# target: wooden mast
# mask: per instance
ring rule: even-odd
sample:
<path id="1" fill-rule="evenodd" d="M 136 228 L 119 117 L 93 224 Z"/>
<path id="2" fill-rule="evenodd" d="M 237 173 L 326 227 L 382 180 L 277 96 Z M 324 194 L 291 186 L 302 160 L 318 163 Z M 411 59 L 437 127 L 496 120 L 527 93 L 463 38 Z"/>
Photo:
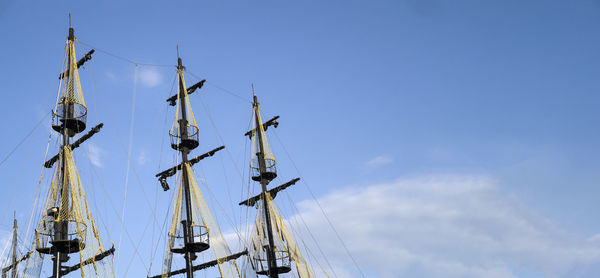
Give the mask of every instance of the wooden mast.
<path id="1" fill-rule="evenodd" d="M 184 239 L 184 244 L 186 247 L 185 255 L 186 265 L 186 272 L 187 278 L 193 278 L 193 261 L 195 258 L 195 253 L 187 247 L 192 245 L 194 241 L 192 226 L 193 221 L 192 217 L 191 196 L 187 167 L 185 167 L 188 161 L 189 148 L 185 144 L 181 144 L 179 149 L 182 156 L 182 168 L 184 192 L 186 219 L 181 221 L 183 227 Z M 179 95 L 182 118 L 178 120 L 181 142 L 183 142 L 188 139 L 187 127 L 188 123 L 186 111 L 185 92 L 185 87 L 182 79 L 183 71 L 182 59 L 178 57 L 178 64 L 177 69 L 179 76 Z"/>
<path id="2" fill-rule="evenodd" d="M 62 193 L 66 190 L 69 191 L 69 186 L 66 186 L 67 181 L 66 174 L 66 159 L 64 149 L 69 145 L 70 131 L 69 127 L 67 127 L 68 119 L 73 118 L 73 109 L 69 107 L 66 96 L 63 96 L 62 114 L 64 119 L 62 129 L 61 128 L 62 143 L 60 152 L 62 153 L 61 168 L 60 196 L 68 196 L 68 194 Z M 61 263 L 68 260 L 67 254 L 61 252 L 60 248 L 54 248 L 53 267 L 53 277 L 58 278 L 62 277 L 61 271 Z M 68 221 L 62 221 L 54 222 L 54 241 L 62 241 L 67 240 L 68 230 Z M 71 68 L 73 61 L 71 61 L 71 48 L 70 44 L 74 43 L 74 29 L 69 26 L 69 31 L 68 42 L 69 46 L 68 57 L 68 67 L 66 72 L 71 73 L 72 69 Z M 72 87 L 68 90 L 74 90 L 75 82 L 67 82 L 67 86 Z M 69 200 L 61 200 L 61 203 L 67 202 L 65 207 L 61 205 L 60 209 L 67 209 Z"/>
<path id="3" fill-rule="evenodd" d="M 13 233 L 13 237 L 12 248 L 13 248 L 12 253 L 12 267 L 11 278 L 15 278 L 16 277 L 16 273 L 17 267 L 16 268 L 17 262 L 17 232 L 18 226 L 17 228 L 16 211 L 14 217 Z"/>
<path id="4" fill-rule="evenodd" d="M 255 121 L 256 129 L 259 145 L 259 150 L 257 153 L 260 175 L 260 181 L 262 192 L 261 197 L 263 204 L 263 211 L 265 218 L 267 229 L 267 235 L 269 244 L 266 251 L 268 263 L 268 276 L 271 278 L 278 278 L 276 259 L 274 251 L 274 242 L 271 221 L 267 198 L 267 186 L 270 181 L 269 179 L 265 178 L 266 169 L 265 160 L 265 153 L 263 139 L 263 133 L 262 124 L 259 118 L 259 105 L 255 94 L 253 97 L 253 107 L 255 111 Z"/>

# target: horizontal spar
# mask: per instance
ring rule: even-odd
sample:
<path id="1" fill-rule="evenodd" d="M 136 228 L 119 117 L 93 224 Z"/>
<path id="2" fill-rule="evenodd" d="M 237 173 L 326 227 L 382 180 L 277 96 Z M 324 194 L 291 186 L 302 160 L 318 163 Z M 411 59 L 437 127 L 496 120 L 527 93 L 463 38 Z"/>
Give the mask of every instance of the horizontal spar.
<path id="1" fill-rule="evenodd" d="M 92 59 L 92 55 L 95 51 L 96 50 L 92 49 L 80 59 L 77 63 L 77 68 L 81 67 L 84 63 Z M 62 79 L 68 76 L 68 71 L 65 71 L 59 75 L 59 79 Z"/>
<path id="2" fill-rule="evenodd" d="M 34 251 L 30 251 L 27 253 L 21 258 L 14 263 L 16 264 L 11 264 L 6 267 L 2 269 L 2 273 L 3 277 L 5 277 L 4 275 L 15 265 L 29 258 L 29 257 L 33 252 Z"/>
<path id="3" fill-rule="evenodd" d="M 71 149 L 72 150 L 78 148 L 83 142 L 87 140 L 95 134 L 98 133 L 103 126 L 103 122 L 94 127 L 87 133 L 71 144 L 69 145 Z M 59 154 L 57 154 L 43 164 L 47 168 L 51 168 L 56 161 L 58 160 L 59 156 Z"/>
<path id="4" fill-rule="evenodd" d="M 113 246 L 108 250 L 103 252 L 93 257 L 83 261 L 82 263 L 74 265 L 75 266 L 65 267 L 60 271 L 60 276 L 65 275 L 71 272 L 79 269 L 84 266 L 94 263 L 95 261 L 99 261 L 112 254 L 114 254 L 115 250 L 114 246 Z"/>
<path id="5" fill-rule="evenodd" d="M 186 90 L 189 96 L 191 94 L 196 90 L 202 88 L 204 84 L 207 81 L 204 79 L 200 81 L 186 89 Z M 169 105 L 174 106 L 176 105 L 176 102 L 178 95 L 176 94 L 167 99 L 166 101 L 169 102 Z"/>
<path id="6" fill-rule="evenodd" d="M 296 178 L 292 180 L 291 180 L 268 191 L 272 198 L 275 198 L 278 192 L 283 190 L 292 185 L 293 185 L 300 180 L 300 178 Z M 260 194 L 239 203 L 239 205 L 254 206 L 255 203 L 261 198 L 261 194 Z"/>
<path id="7" fill-rule="evenodd" d="M 175 175 L 176 171 L 182 169 L 182 163 L 181 163 L 176 166 L 172 167 L 157 174 L 155 176 L 159 178 L 159 182 L 160 181 L 164 191 L 166 191 L 170 188 L 166 182 L 166 178 Z M 221 146 L 219 147 L 214 149 L 208 152 L 189 160 L 190 165 L 193 165 L 203 159 L 212 156 L 218 151 L 222 150 L 226 147 L 225 146 Z"/>
<path id="8" fill-rule="evenodd" d="M 274 126 L 274 128 L 277 128 L 279 123 L 277 121 L 278 117 L 279 118 L 281 117 L 278 115 L 274 117 L 266 122 L 263 123 L 263 130 L 266 131 L 270 125 Z M 254 129 L 245 133 L 244 135 L 249 137 L 251 140 L 252 136 L 252 135 L 255 130 L 256 129 Z"/>
<path id="9" fill-rule="evenodd" d="M 203 269 L 217 265 L 219 262 L 224 262 L 237 259 L 238 258 L 244 255 L 247 255 L 247 250 L 244 250 L 244 251 L 225 257 L 211 261 L 195 266 L 192 267 L 193 271 L 197 271 Z M 180 274 L 186 273 L 186 269 L 181 269 L 174 271 L 170 272 L 160 275 L 153 276 L 147 278 L 153 278 L 170 277 L 175 275 Z"/>

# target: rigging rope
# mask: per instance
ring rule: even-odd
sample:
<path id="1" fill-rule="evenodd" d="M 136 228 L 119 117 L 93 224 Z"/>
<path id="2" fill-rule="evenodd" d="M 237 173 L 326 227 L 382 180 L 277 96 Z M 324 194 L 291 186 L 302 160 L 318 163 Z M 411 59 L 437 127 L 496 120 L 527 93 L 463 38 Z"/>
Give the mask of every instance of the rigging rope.
<path id="1" fill-rule="evenodd" d="M 206 83 L 216 88 L 221 90 L 226 93 L 231 95 L 245 102 L 252 104 L 252 101 L 239 95 L 220 86 L 210 81 L 206 81 Z M 186 69 L 185 71 L 192 76 L 199 80 L 203 80 L 203 79 Z"/>
<path id="2" fill-rule="evenodd" d="M 354 265 L 359 272 L 362 277 L 366 277 L 365 276 L 358 264 L 354 258 L 351 254 L 349 250 L 339 234 L 333 225 L 331 221 L 325 212 L 322 206 L 304 179 L 302 179 L 302 184 L 304 184 L 313 199 L 319 208 L 331 229 L 333 230 L 335 235 L 342 245 L 345 251 L 352 261 Z M 300 176 L 302 176 L 296 164 L 289 153 L 277 134 L 278 133 L 274 131 L 275 136 L 292 164 Z"/>
<path id="3" fill-rule="evenodd" d="M 162 236 L 166 233 L 160 233 L 156 241 L 156 245 L 157 246 L 153 247 L 154 252 L 151 252 L 150 261 L 150 267 L 148 271 L 148 277 L 150 277 L 150 273 L 154 259 L 161 243 Z M 165 214 L 162 226 L 159 226 L 161 232 L 164 231 L 168 222 L 171 206 L 169 205 Z M 162 136 L 161 144 L 161 148 L 159 158 L 158 168 L 157 171 L 161 171 L 161 166 L 163 150 L 166 134 Z M 168 97 L 173 94 L 178 74 L 174 74 L 170 90 L 167 94 Z M 165 106 L 165 114 L 162 131 L 166 128 L 168 121 L 168 107 L 170 106 Z M 158 200 L 158 192 L 159 186 L 156 186 L 155 191 L 155 205 L 154 210 L 156 211 L 157 204 Z M 174 194 L 175 190 L 172 190 L 169 199 L 168 204 L 173 204 Z M 178 151 L 174 160 L 176 165 L 178 165 L 179 153 Z M 154 246 L 154 231 L 155 227 L 153 226 L 152 246 Z M 155 182 L 159 183 L 158 181 Z"/>
<path id="4" fill-rule="evenodd" d="M 123 219 L 121 219 L 121 215 L 118 211 L 104 184 L 103 180 L 101 180 L 102 189 L 109 202 L 114 213 L 120 221 L 121 227 L 123 227 L 122 231 L 125 231 L 125 234 L 134 249 L 136 255 L 139 259 L 143 265 L 145 269 L 149 270 L 149 267 L 146 265 L 145 260 L 141 255 L 135 244 L 135 242 L 131 236 L 124 223 Z M 150 208 L 153 208 L 148 199 L 146 194 L 141 185 L 135 166 L 131 164 L 131 169 L 132 169 L 138 183 L 141 188 L 143 195 Z M 123 137 L 119 130 L 114 128 L 113 126 L 109 126 L 110 129 L 114 130 L 116 134 L 119 139 L 120 144 L 124 153 L 127 151 L 125 146 L 123 143 Z M 103 94 L 99 94 L 100 98 L 100 102 L 106 111 L 110 111 L 106 105 L 102 98 Z M 94 75 L 91 69 L 92 79 L 92 85 L 96 86 Z M 155 217 L 155 212 L 156 211 L 152 210 L 153 217 Z M 108 112 L 108 117 L 111 118 L 112 114 Z M 159 225 L 155 218 L 154 220 L 156 225 Z"/>
<path id="5" fill-rule="evenodd" d="M 313 234 L 308 227 L 302 215 L 299 211 L 297 207 L 291 198 L 290 194 L 286 191 L 285 192 L 287 197 L 294 211 L 299 217 L 306 230 L 317 247 L 321 255 L 325 260 L 327 264 L 331 270 L 335 278 L 336 277 L 337 278 L 337 275 L 334 269 L 321 248 L 319 243 L 316 239 Z M 317 263 L 321 268 L 322 269 L 324 269 L 320 264 L 319 262 L 312 253 L 308 247 L 308 245 L 304 242 L 303 238 L 299 238 L 309 252 L 311 256 L 315 259 Z M 299 231 L 295 233 L 299 234 Z"/>
<path id="6" fill-rule="evenodd" d="M 47 113 L 43 116 L 43 117 L 34 127 L 8 154 L 4 157 L 2 161 L 0 161 L 0 166 L 21 146 L 30 136 L 42 123 L 52 111 L 51 111 Z"/>
<path id="7" fill-rule="evenodd" d="M 295 227 L 296 226 L 299 228 L 298 220 L 288 216 L 283 210 L 280 210 L 280 214 L 284 216 L 288 221 L 290 223 L 289 228 L 293 234 L 295 234 L 294 238 L 298 238 L 302 244 L 312 265 L 313 259 L 316 263 L 320 267 L 323 272 L 325 272 L 325 268 L 321 265 L 319 261 L 308 246 L 301 235 L 300 230 Z M 304 223 L 304 226 L 311 236 L 317 248 L 320 252 L 326 262 L 332 270 L 332 272 L 336 278 L 338 277 L 331 265 L 329 261 L 323 252 L 319 245 L 314 238 L 307 225 Z M 290 204 L 295 208 L 295 203 L 291 199 L 288 192 L 286 191 L 287 196 Z M 301 217 L 302 223 L 304 221 L 297 209 L 294 212 Z M 296 224 L 294 225 L 291 220 L 295 220 Z"/>
<path id="8" fill-rule="evenodd" d="M 161 172 L 161 165 L 163 154 L 165 138 L 167 136 L 163 135 L 161 141 L 161 145 L 159 155 L 157 171 Z M 150 277 L 150 273 L 156 252 L 158 250 L 158 242 L 156 247 L 152 253 L 151 251 L 150 262 L 150 267 L 147 276 Z M 163 127 L 162 130 L 165 130 L 168 122 L 168 106 L 164 106 L 165 108 Z M 176 73 L 173 77 L 171 88 L 166 97 L 172 95 L 178 75 Z M 158 204 L 158 199 L 159 186 L 155 186 L 155 199 L 154 210 L 156 211 Z M 152 245 L 154 245 L 154 239 L 156 231 L 156 226 L 153 226 L 151 241 Z M 168 219 L 168 214 L 166 214 L 163 224 L 163 230 Z M 170 207 L 166 210 L 169 211 Z M 159 231 L 163 231 L 162 229 Z"/>
<path id="9" fill-rule="evenodd" d="M 123 228 L 123 224 L 125 221 L 125 214 L 128 186 L 129 172 L 131 164 L 131 156 L 133 141 L 133 131 L 135 120 L 135 112 L 137 80 L 137 72 L 138 66 L 136 65 L 134 69 L 133 92 L 132 96 L 131 117 L 130 126 L 129 143 L 127 161 L 127 166 L 125 182 L 125 188 L 123 200 L 122 211 L 122 220 L 121 231 Z M 122 239 L 122 232 L 119 237 L 119 240 L 117 252 L 117 267 L 119 264 L 119 259 L 121 251 L 120 250 Z"/>
<path id="10" fill-rule="evenodd" d="M 43 165 L 42 168 L 39 179 L 35 197 L 34 202 L 28 223 L 27 228 L 25 235 L 27 236 L 29 233 L 34 214 L 35 214 L 36 209 L 42 182 L 45 171 L 45 167 Z M 48 160 L 47 159 L 47 156 L 52 137 L 52 131 L 50 131 L 50 132 L 46 149 L 44 157 L 44 161 Z M 25 252 L 26 244 L 23 244 L 22 251 L 23 252 Z"/>
<path id="11" fill-rule="evenodd" d="M 84 148 L 84 152 L 86 156 L 92 173 L 90 174 L 88 178 L 90 182 L 92 191 L 94 204 L 95 208 L 96 215 L 96 219 L 99 219 L 102 226 L 106 232 L 109 239 L 112 239 L 110 232 L 101 214 L 102 211 L 97 205 L 95 186 L 93 175 L 95 175 L 100 182 L 103 183 L 103 178 L 97 173 L 93 163 L 92 164 L 91 156 L 89 150 L 89 146 L 88 148 Z M 90 78 L 93 85 L 91 87 L 91 94 L 95 103 L 100 103 L 97 96 L 96 83 L 95 77 L 93 73 L 93 63 L 87 66 L 90 73 Z M 104 200 L 106 204 L 106 196 L 104 196 Z"/>
<path id="12" fill-rule="evenodd" d="M 147 63 L 137 62 L 132 60 L 112 53 L 102 49 L 96 47 L 90 44 L 85 43 L 79 40 L 77 40 L 78 43 L 87 47 L 92 48 L 98 51 L 113 57 L 127 62 L 133 64 L 137 66 L 139 65 L 144 66 L 165 67 L 176 67 L 176 65 L 162 64 L 157 64 Z"/>

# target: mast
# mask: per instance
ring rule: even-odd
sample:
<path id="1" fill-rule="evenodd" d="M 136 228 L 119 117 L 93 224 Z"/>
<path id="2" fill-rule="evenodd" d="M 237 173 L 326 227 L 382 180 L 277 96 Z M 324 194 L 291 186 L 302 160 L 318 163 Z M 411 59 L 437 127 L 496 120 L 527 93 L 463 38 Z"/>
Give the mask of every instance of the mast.
<path id="1" fill-rule="evenodd" d="M 193 245 L 194 241 L 192 226 L 193 221 L 192 217 L 191 196 L 187 167 L 183 167 L 182 171 L 183 179 L 183 187 L 185 203 L 186 219 L 181 221 L 183 227 L 184 237 L 184 243 L 186 247 Z M 181 142 L 184 142 L 188 140 L 188 133 L 187 127 L 188 123 L 186 111 L 185 98 L 185 89 L 183 78 L 183 70 L 182 59 L 178 57 L 178 64 L 177 69 L 179 77 L 179 95 L 181 111 L 182 116 L 179 120 L 179 127 Z M 193 261 L 197 255 L 188 248 L 186 248 L 185 254 L 186 266 L 186 274 L 187 278 L 193 278 Z M 188 163 L 188 154 L 190 150 L 186 144 L 180 144 L 179 150 L 182 156 L 182 164 L 184 165 Z"/>
<path id="2" fill-rule="evenodd" d="M 270 126 L 278 128 L 278 115 L 263 123 L 260 113 L 259 105 L 256 95 L 253 96 L 254 128 L 244 134 L 252 139 L 251 179 L 260 183 L 262 192 L 239 203 L 239 204 L 251 207 L 258 203 L 264 217 L 257 217 L 249 253 L 254 262 L 252 266 L 257 274 L 273 278 L 291 271 L 291 261 L 295 262 L 297 274 L 300 278 L 313 278 L 312 272 L 304 259 L 289 230 L 286 226 L 273 200 L 279 192 L 295 184 L 301 178 L 295 178 L 271 189 L 267 189 L 268 184 L 277 177 L 276 164 L 275 159 L 271 151 L 265 132 Z"/>
<path id="3" fill-rule="evenodd" d="M 267 199 L 267 185 L 271 180 L 266 178 L 267 174 L 265 162 L 265 157 L 263 139 L 263 130 L 259 115 L 259 105 L 255 94 L 253 97 L 253 106 L 256 115 L 255 118 L 256 129 L 259 145 L 259 151 L 257 153 L 260 175 L 260 182 L 262 191 L 261 196 L 263 204 L 264 213 L 267 229 L 267 235 L 269 244 L 266 249 L 268 264 L 268 276 L 271 278 L 278 278 L 278 272 L 274 270 L 277 268 L 276 260 L 274 250 L 274 242 L 271 221 Z"/>
<path id="4" fill-rule="evenodd" d="M 39 225 L 35 231 L 34 250 L 26 254 L 21 260 L 26 260 L 24 271 L 29 276 L 36 276 L 41 275 L 44 255 L 51 255 L 52 265 L 52 278 L 60 278 L 76 270 L 80 270 L 82 277 L 93 273 L 98 276 L 105 277 L 114 277 L 112 262 L 104 259 L 114 253 L 114 248 L 104 250 L 97 227 L 94 222 L 73 156 L 73 150 L 77 148 L 84 142 L 100 131 L 102 123 L 94 127 L 88 132 L 71 143 L 71 138 L 82 132 L 86 129 L 87 111 L 80 82 L 78 68 L 92 58 L 93 49 L 80 59 L 76 61 L 74 28 L 69 26 L 63 71 L 58 77 L 60 81 L 59 89 L 60 93 L 53 110 L 52 129 L 60 134 L 60 148 L 57 154 L 44 163 L 44 167 L 51 168 L 57 162 L 49 193 Z M 72 253 L 80 260 L 74 266 L 62 265 L 68 262 Z"/>
<path id="5" fill-rule="evenodd" d="M 61 131 L 62 143 L 60 153 L 62 154 L 61 165 L 61 175 L 59 188 L 60 196 L 68 196 L 69 186 L 64 186 L 67 182 L 66 171 L 66 162 L 65 149 L 69 144 L 69 138 L 75 134 L 75 131 L 71 130 L 67 125 L 73 117 L 73 103 L 68 103 L 67 96 L 65 96 L 61 99 L 62 105 L 62 116 L 63 118 Z M 63 277 L 60 271 L 62 262 L 68 260 L 67 254 L 62 252 L 61 248 L 54 248 L 53 261 L 53 277 L 58 278 Z M 68 222 L 63 220 L 54 222 L 54 241 L 59 242 L 66 241 L 69 231 Z M 72 57 L 74 57 L 71 46 L 74 42 L 75 39 L 73 27 L 69 27 L 68 43 L 69 45 L 67 73 L 72 74 Z M 61 199 L 60 209 L 64 209 L 69 207 L 69 199 Z M 67 82 L 68 90 L 70 92 L 74 91 L 75 82 Z M 56 245 L 52 242 L 53 247 Z"/>
<path id="6" fill-rule="evenodd" d="M 16 272 L 17 266 L 16 268 L 17 262 L 17 228 L 16 211 L 14 217 L 13 233 L 13 237 L 12 248 L 13 248 L 12 253 L 12 267 L 11 278 L 15 278 L 16 276 Z"/>
<path id="7" fill-rule="evenodd" d="M 175 175 L 180 170 L 181 174 L 177 189 L 177 196 L 174 203 L 173 216 L 169 230 L 167 248 L 161 274 L 153 277 L 169 277 L 179 274 L 186 274 L 187 278 L 192 278 L 195 271 L 214 266 L 218 266 L 221 277 L 228 278 L 240 277 L 239 269 L 235 260 L 241 256 L 247 254 L 246 250 L 233 254 L 221 232 L 217 222 L 212 214 L 195 178 L 191 167 L 205 158 L 213 156 L 217 152 L 225 148 L 225 145 L 215 148 L 203 154 L 190 159 L 189 157 L 190 152 L 199 146 L 199 129 L 188 96 L 202 87 L 206 80 L 202 80 L 187 88 L 186 87 L 183 72 L 185 68 L 178 53 L 177 73 L 179 77 L 178 92 L 165 100 L 172 106 L 177 106 L 175 119 L 169 133 L 172 148 L 180 153 L 182 158 L 179 164 L 160 172 L 156 175 L 164 191 L 170 190 L 167 178 Z M 193 261 L 197 258 L 196 254 L 209 249 L 210 247 L 214 253 L 217 259 L 194 266 Z M 183 269 L 172 270 L 172 257 L 174 253 L 184 255 L 186 265 Z"/>

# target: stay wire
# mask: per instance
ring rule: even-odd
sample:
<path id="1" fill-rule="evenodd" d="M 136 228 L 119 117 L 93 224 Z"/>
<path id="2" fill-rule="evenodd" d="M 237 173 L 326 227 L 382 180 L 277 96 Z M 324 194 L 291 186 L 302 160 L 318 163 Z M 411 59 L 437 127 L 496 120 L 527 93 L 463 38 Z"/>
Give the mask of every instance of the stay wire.
<path id="1" fill-rule="evenodd" d="M 97 179 L 102 183 L 104 182 L 102 176 L 97 173 L 94 163 L 92 161 L 92 155 L 89 150 L 90 149 L 85 147 L 83 151 L 87 158 L 90 171 L 90 176 L 85 175 L 89 180 L 91 187 L 89 187 L 92 192 L 93 203 L 95 208 L 94 210 L 96 215 L 95 219 L 99 220 L 100 223 L 106 232 L 109 239 L 112 238 L 109 230 L 104 218 L 101 214 L 102 210 L 98 207 L 97 203 L 96 192 L 96 184 L 93 177 L 95 175 Z M 97 95 L 97 88 L 93 85 L 91 88 L 92 97 L 95 104 L 99 103 Z M 88 66 L 90 73 L 90 79 L 93 84 L 96 84 L 95 78 L 93 73 L 92 66 Z M 104 199 L 106 202 L 106 197 Z"/>
<path id="2" fill-rule="evenodd" d="M 124 226 L 124 222 L 120 215 L 117 211 L 116 207 L 105 186 L 103 182 L 101 182 L 102 188 L 109 201 L 113 211 L 119 220 L 127 238 L 131 244 L 134 248 L 135 254 L 140 260 L 146 270 L 150 270 L 149 269 L 136 246 L 135 247 L 135 242 L 132 238 L 126 226 Z M 142 186 L 138 175 L 135 166 L 131 165 L 131 168 L 136 179 L 137 183 L 141 190 L 145 200 L 150 208 L 154 210 Z M 127 149 L 123 143 L 123 137 L 119 130 L 112 126 L 108 128 L 112 128 L 116 134 L 121 147 L 124 153 L 127 152 Z M 108 111 L 110 110 L 102 98 L 103 94 L 99 94 L 100 96 L 100 102 L 104 109 Z M 152 214 L 154 218 L 155 225 L 161 226 L 155 218 L 156 212 L 153 210 Z M 96 86 L 93 72 L 91 70 L 92 76 L 92 85 Z M 109 118 L 111 118 L 112 114 L 108 113 Z"/>
<path id="3" fill-rule="evenodd" d="M 365 276 L 355 259 L 351 254 L 349 250 L 339 234 L 333 225 L 331 221 L 325 212 L 322 206 L 308 185 L 303 178 L 302 182 L 305 186 L 322 213 L 327 222 L 330 227 L 334 232 L 338 240 L 339 240 L 348 256 L 349 256 L 357 270 L 358 270 L 362 277 L 366 277 Z M 282 148 L 290 160 L 296 170 L 300 175 L 300 172 L 296 164 L 287 150 L 285 146 L 275 131 L 273 133 L 282 147 Z"/>
<path id="4" fill-rule="evenodd" d="M 137 83 L 137 76 L 138 66 L 136 65 L 134 69 L 133 92 L 132 98 L 131 115 L 129 141 L 127 160 L 127 167 L 125 181 L 125 188 L 123 200 L 122 211 L 122 223 L 121 230 L 123 230 L 123 224 L 125 221 L 125 213 L 127 196 L 128 188 L 129 172 L 131 165 L 131 157 L 133 141 L 133 132 L 135 120 L 136 93 Z M 122 232 L 119 237 L 117 260 L 117 266 L 118 266 L 120 255 L 120 250 L 122 239 Z"/>
<path id="5" fill-rule="evenodd" d="M 10 158 L 13 153 L 19 148 L 42 123 L 52 111 L 50 111 L 43 116 L 34 127 L 34 128 L 30 130 L 28 134 L 21 140 L 20 141 L 8 154 L 4 157 L 2 161 L 0 161 L 0 166 Z"/>
<path id="6" fill-rule="evenodd" d="M 161 146 L 159 154 L 158 166 L 157 171 L 161 171 L 161 164 L 163 155 L 165 138 L 167 136 L 161 136 Z M 165 106 L 164 121 L 162 130 L 165 130 L 168 120 L 168 106 Z M 155 193 L 155 212 L 158 205 L 158 188 L 160 187 L 156 186 Z M 173 78 L 171 88 L 168 94 L 170 96 L 173 91 L 174 85 L 178 75 L 174 75 Z M 150 269 L 152 268 L 152 264 L 154 260 L 156 254 L 156 250 L 155 252 L 151 252 L 150 261 Z M 154 245 L 154 239 L 156 231 L 156 227 L 154 225 L 153 227 L 151 244 Z M 168 218 L 168 213 L 165 216 L 165 223 Z M 148 272 L 148 276 L 150 276 L 150 272 Z M 156 249 L 154 250 L 158 249 L 158 243 Z M 164 224 L 163 227 L 164 230 Z"/>
<path id="7" fill-rule="evenodd" d="M 221 158 L 221 164 L 223 169 L 226 187 L 227 192 L 227 196 L 231 205 L 230 207 L 232 212 L 232 216 L 235 220 L 235 209 L 233 206 L 234 202 L 231 196 L 231 184 L 230 184 L 228 179 L 227 178 L 225 166 L 222 156 L 218 156 Z M 211 124 L 214 129 L 217 139 L 221 141 L 223 145 L 225 145 L 222 139 L 219 134 L 218 130 L 215 123 L 214 122 L 210 111 L 208 105 L 205 105 L 202 99 L 200 97 L 200 102 L 202 105 L 206 114 L 211 122 Z M 234 164 L 236 169 L 237 170 L 239 175 L 241 176 L 241 174 L 236 163 L 235 162 L 230 152 L 228 151 L 230 158 Z"/>
<path id="8" fill-rule="evenodd" d="M 337 274 L 334 269 L 321 248 L 319 243 L 316 239 L 314 235 L 310 230 L 304 219 L 299 211 L 297 207 L 290 196 L 290 194 L 286 191 L 286 195 L 294 211 L 299 217 L 306 230 L 315 244 L 321 255 L 331 270 L 333 275 L 337 278 Z M 321 269 L 324 270 L 324 269 L 320 264 L 319 262 L 309 249 L 307 244 L 305 243 L 303 238 L 300 238 L 305 247 L 311 254 Z M 296 222 L 298 223 L 297 219 Z M 298 233 L 299 235 L 299 232 L 295 232 Z"/>
<path id="9" fill-rule="evenodd" d="M 248 99 L 241 96 L 216 84 L 212 82 L 207 80 L 206 83 L 220 90 L 245 102 L 252 104 L 252 101 L 248 100 Z M 192 76 L 199 80 L 203 80 L 203 79 L 186 69 L 185 71 Z"/>
<path id="10" fill-rule="evenodd" d="M 42 168 L 39 179 L 33 206 L 28 223 L 27 228 L 27 229 L 25 234 L 26 238 L 29 233 L 34 214 L 36 209 L 40 191 L 45 171 L 45 167 L 43 165 Z M 46 149 L 44 157 L 44 161 L 46 161 L 48 152 L 52 137 L 52 130 L 49 135 Z M 22 251 L 23 252 L 25 251 L 26 245 L 27 244 L 23 244 Z"/>
<path id="11" fill-rule="evenodd" d="M 301 234 L 300 230 L 295 227 L 296 226 L 300 229 L 299 221 L 290 217 L 282 210 L 279 210 L 280 214 L 284 216 L 284 219 L 288 219 L 289 224 L 290 222 L 289 229 L 291 230 L 292 236 L 295 234 L 295 238 L 299 239 L 304 249 L 308 255 L 310 266 L 314 261 L 324 273 L 326 268 L 324 268 L 308 246 Z M 332 270 L 334 277 L 338 278 L 337 277 L 327 258 L 323 253 L 317 242 L 316 246 L 318 250 L 319 250 L 326 262 Z M 286 190 L 286 194 L 288 195 L 288 199 L 293 206 L 295 206 L 291 199 L 290 200 L 289 195 Z M 314 238 L 308 229 L 308 227 L 304 224 L 306 229 L 308 230 L 311 236 L 314 241 Z M 292 223 L 292 220 L 295 220 L 296 224 Z M 301 220 L 304 221 L 300 216 Z"/>
<path id="12" fill-rule="evenodd" d="M 110 56 L 124 61 L 135 65 L 143 66 L 164 67 L 176 67 L 176 65 L 160 64 L 144 63 L 135 61 L 118 55 L 102 49 L 96 47 L 90 44 L 77 40 L 78 43 L 87 47 L 92 48 L 98 51 Z"/>

